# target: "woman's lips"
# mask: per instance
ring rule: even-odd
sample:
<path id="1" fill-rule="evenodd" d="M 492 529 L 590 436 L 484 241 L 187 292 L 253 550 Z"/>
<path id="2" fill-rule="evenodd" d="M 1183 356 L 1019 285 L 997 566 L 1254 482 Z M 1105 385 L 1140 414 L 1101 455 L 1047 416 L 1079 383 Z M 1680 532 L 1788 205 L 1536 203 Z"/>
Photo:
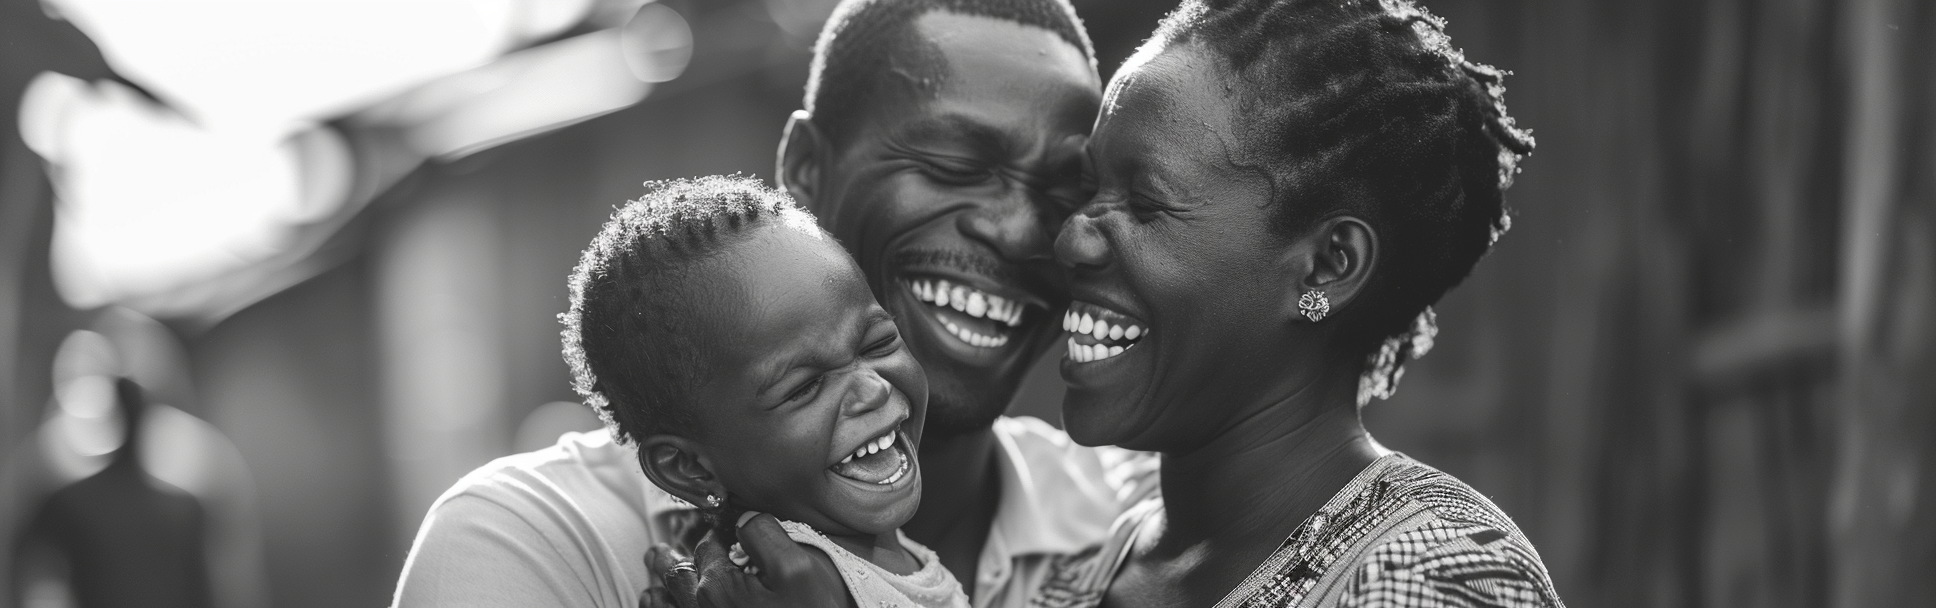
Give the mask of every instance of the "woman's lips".
<path id="1" fill-rule="evenodd" d="M 1140 342 L 1150 334 L 1147 324 L 1125 314 L 1089 302 L 1075 301 L 1063 319 L 1063 330 L 1068 333 L 1068 359 L 1080 363 L 1099 361 L 1120 355 Z"/>

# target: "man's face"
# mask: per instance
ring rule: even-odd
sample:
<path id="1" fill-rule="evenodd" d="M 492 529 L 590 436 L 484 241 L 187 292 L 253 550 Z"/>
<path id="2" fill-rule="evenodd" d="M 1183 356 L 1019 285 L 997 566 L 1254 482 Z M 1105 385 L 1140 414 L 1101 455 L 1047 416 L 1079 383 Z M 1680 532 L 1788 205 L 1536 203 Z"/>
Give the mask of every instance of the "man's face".
<path id="1" fill-rule="evenodd" d="M 1067 297 L 1051 254 L 1055 228 L 1087 196 L 1081 180 L 1081 153 L 1100 100 L 1098 77 L 1079 49 L 1047 30 L 994 19 L 937 12 L 920 17 L 910 28 L 922 49 L 895 49 L 896 68 L 888 71 L 840 144 L 828 144 L 811 203 L 823 223 L 855 256 L 884 307 L 897 318 L 903 335 L 930 378 L 929 435 L 939 437 L 982 428 L 1003 412 L 1030 365 L 1055 341 Z"/>

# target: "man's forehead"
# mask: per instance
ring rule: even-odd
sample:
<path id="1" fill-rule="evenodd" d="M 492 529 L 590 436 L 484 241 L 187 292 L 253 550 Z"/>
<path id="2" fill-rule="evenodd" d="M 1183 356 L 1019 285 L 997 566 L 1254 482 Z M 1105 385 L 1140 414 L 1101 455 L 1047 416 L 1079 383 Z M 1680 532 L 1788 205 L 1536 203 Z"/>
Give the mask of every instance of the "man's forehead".
<path id="1" fill-rule="evenodd" d="M 1046 76 L 1058 76 L 1094 87 L 1098 82 L 1093 67 L 1082 50 L 1048 29 L 999 18 L 963 14 L 945 10 L 934 10 L 915 18 L 912 24 L 913 41 L 927 48 L 896 54 L 894 64 L 933 70 L 932 76 L 945 77 L 966 72 L 1038 73 Z"/>

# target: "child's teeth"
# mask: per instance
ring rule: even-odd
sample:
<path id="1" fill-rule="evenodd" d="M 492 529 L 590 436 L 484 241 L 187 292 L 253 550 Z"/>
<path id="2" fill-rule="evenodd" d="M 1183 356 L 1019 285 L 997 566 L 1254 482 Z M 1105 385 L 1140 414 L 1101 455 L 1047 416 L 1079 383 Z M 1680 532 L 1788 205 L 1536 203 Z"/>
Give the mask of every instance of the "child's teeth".
<path id="1" fill-rule="evenodd" d="M 848 463 L 852 461 L 855 456 L 851 454 L 841 460 L 839 464 L 844 464 Z"/>

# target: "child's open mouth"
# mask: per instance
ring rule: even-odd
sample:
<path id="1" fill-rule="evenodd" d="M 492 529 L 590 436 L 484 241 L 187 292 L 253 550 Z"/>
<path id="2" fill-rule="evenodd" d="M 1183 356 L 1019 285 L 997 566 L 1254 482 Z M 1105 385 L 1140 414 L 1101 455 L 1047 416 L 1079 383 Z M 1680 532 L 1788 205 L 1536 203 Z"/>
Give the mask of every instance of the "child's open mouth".
<path id="1" fill-rule="evenodd" d="M 910 459 L 898 432 L 892 431 L 865 443 L 841 461 L 829 467 L 830 471 L 838 475 L 866 483 L 881 485 L 891 485 L 901 480 L 910 471 Z"/>

